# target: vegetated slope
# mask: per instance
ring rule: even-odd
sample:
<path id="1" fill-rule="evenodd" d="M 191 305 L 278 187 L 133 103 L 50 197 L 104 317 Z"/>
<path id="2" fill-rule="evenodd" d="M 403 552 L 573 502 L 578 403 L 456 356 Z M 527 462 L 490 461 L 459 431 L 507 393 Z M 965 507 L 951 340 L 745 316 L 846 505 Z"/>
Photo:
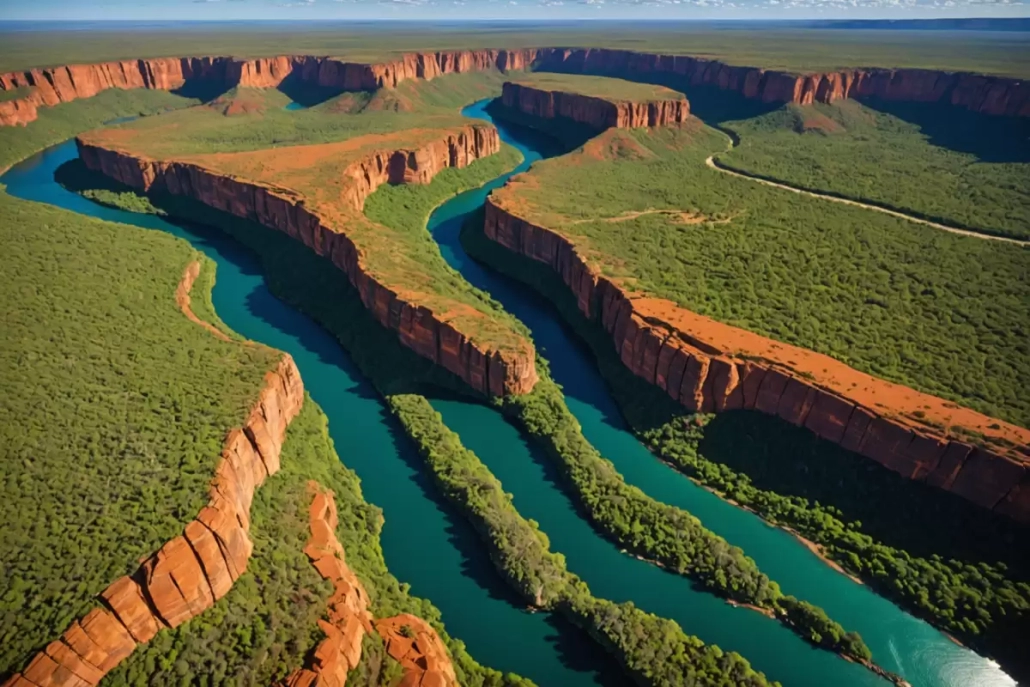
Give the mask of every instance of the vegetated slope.
<path id="1" fill-rule="evenodd" d="M 1023 426 L 1030 424 L 1030 404 L 1022 391 L 1030 382 L 1030 357 L 1022 325 L 1030 319 L 1026 252 L 1014 246 L 961 237 L 868 211 L 769 188 L 706 168 L 704 158 L 725 148 L 725 136 L 694 121 L 679 128 L 606 132 L 573 154 L 540 163 L 493 195 L 509 212 L 569 237 L 590 263 L 631 290 L 665 298 L 693 312 L 782 341 L 829 355 L 859 370 L 942 397 Z"/>
<path id="2" fill-rule="evenodd" d="M 665 87 L 621 79 L 598 76 L 585 76 L 546 72 L 535 72 L 522 75 L 514 75 L 508 81 L 540 90 L 557 91 L 604 99 L 643 102 L 681 98 L 680 94 Z"/>
<path id="3" fill-rule="evenodd" d="M 0 196 L 0 222 L 6 258 L 3 306 L 3 438 L 2 519 L 6 523 L 0 543 L 0 563 L 5 571 L 0 596 L 5 626 L 0 641 L 0 672 L 17 669 L 30 651 L 53 639 L 94 604 L 94 596 L 176 535 L 203 507 L 227 429 L 240 425 L 262 387 L 264 374 L 275 366 L 280 354 L 264 347 L 221 340 L 188 319 L 177 308 L 174 292 L 187 264 L 199 254 L 174 238 L 87 218 L 5 196 Z"/>
<path id="4" fill-rule="evenodd" d="M 789 106 L 746 120 L 726 121 L 721 124 L 739 135 L 740 146 L 717 157 L 719 162 L 733 169 L 790 184 L 797 187 L 867 201 L 957 227 L 1021 239 L 1030 238 L 1030 154 L 1026 122 L 1013 118 L 987 118 L 961 110 L 914 104 L 844 101 L 830 105 Z"/>

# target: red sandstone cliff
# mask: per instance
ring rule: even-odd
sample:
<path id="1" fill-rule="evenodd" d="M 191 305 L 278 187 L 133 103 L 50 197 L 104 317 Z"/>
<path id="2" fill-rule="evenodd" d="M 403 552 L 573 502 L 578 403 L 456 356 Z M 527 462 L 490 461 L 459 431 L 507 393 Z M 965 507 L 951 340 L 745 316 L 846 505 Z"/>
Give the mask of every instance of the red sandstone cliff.
<path id="1" fill-rule="evenodd" d="M 497 204 L 491 195 L 486 204 L 485 233 L 491 239 L 516 252 L 551 266 L 577 296 L 579 309 L 588 317 L 598 320 L 610 334 L 624 364 L 637 375 L 658 386 L 691 411 L 716 412 L 735 409 L 752 409 L 778 416 L 908 477 L 955 493 L 979 505 L 1030 524 L 1030 432 L 922 393 L 863 374 L 832 358 L 784 344 L 693 314 L 667 301 L 626 294 L 616 283 L 592 270 L 567 239 L 554 231 L 528 223 Z M 916 410 L 945 427 L 961 426 L 997 441 L 977 447 L 954 435 L 917 422 Z"/>
<path id="2" fill-rule="evenodd" d="M 946 103 L 987 114 L 1030 117 L 1030 83 L 1008 78 L 917 69 L 849 69 L 836 72 L 800 75 L 751 67 L 738 67 L 703 58 L 603 49 L 528 48 L 515 50 L 463 50 L 405 54 L 392 61 L 372 64 L 351 63 L 328 57 L 288 56 L 240 60 L 228 57 L 162 58 L 38 69 L 0 75 L 0 91 L 24 86 L 33 89 L 29 96 L 0 104 L 0 126 L 28 123 L 36 118 L 36 108 L 90 96 L 110 88 L 176 89 L 191 80 L 213 80 L 228 88 L 236 86 L 276 87 L 289 75 L 309 83 L 346 90 L 370 90 L 393 87 L 408 79 L 431 79 L 440 75 L 489 69 L 518 70 L 534 65 L 551 70 L 639 78 L 652 74 L 669 74 L 684 77 L 693 85 L 710 85 L 767 102 L 824 103 L 855 96 L 871 96 L 890 100 Z"/>
<path id="3" fill-rule="evenodd" d="M 601 98 L 566 92 L 545 90 L 530 85 L 505 82 L 502 91 L 502 104 L 528 115 L 548 119 L 563 117 L 586 125 L 595 129 L 649 127 L 662 126 L 685 121 L 689 118 L 689 103 L 681 96 L 674 99 L 639 102 Z"/>
<path id="4" fill-rule="evenodd" d="M 79 140 L 79 152 L 86 166 L 136 189 L 146 191 L 157 189 L 192 198 L 213 208 L 246 218 L 283 232 L 300 241 L 344 271 L 364 303 L 381 324 L 397 333 L 402 344 L 464 379 L 473 389 L 494 396 L 528 393 L 536 383 L 535 352 L 528 342 L 517 351 L 490 350 L 475 342 L 446 319 L 445 315 L 424 307 L 368 269 L 363 255 L 346 233 L 346 227 L 335 228 L 303 203 L 297 194 L 238 179 L 188 163 L 151 161 L 89 145 Z M 459 133 L 449 133 L 440 141 L 418 150 L 381 151 L 351 165 L 348 174 L 355 180 L 342 199 L 360 211 L 367 196 L 383 183 L 426 183 L 439 171 L 450 166 L 462 167 L 476 159 L 498 151 L 500 143 L 496 128 L 470 125 Z"/>
<path id="5" fill-rule="evenodd" d="M 256 489 L 280 468 L 279 458 L 286 428 L 299 411 L 304 399 L 303 383 L 291 357 L 285 354 L 275 371 L 267 373 L 263 389 L 244 426 L 229 432 L 209 493 L 209 502 L 183 532 L 146 560 L 133 575 L 120 578 L 101 593 L 102 605 L 73 623 L 64 634 L 35 656 L 22 673 L 12 676 L 2 687 L 46 687 L 50 685 L 71 685 L 91 687 L 133 652 L 137 644 L 149 642 L 162 628 L 174 628 L 205 611 L 226 594 L 245 569 L 253 548 L 248 535 L 250 506 Z"/>

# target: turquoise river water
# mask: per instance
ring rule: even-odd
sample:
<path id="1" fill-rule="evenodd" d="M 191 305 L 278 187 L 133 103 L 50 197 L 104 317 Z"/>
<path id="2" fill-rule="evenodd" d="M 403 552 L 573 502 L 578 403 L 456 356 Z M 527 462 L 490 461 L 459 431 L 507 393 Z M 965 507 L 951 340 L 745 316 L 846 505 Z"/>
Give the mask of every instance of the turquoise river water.
<path id="1" fill-rule="evenodd" d="M 619 670 L 583 633 L 549 614 L 524 612 L 499 580 L 470 527 L 440 500 L 420 469 L 421 461 L 386 412 L 384 405 L 328 332 L 269 294 L 254 256 L 216 231 L 170 223 L 160 218 L 102 207 L 64 189 L 54 182 L 55 169 L 78 154 L 72 140 L 27 159 L 0 177 L 10 194 L 103 219 L 171 233 L 186 240 L 217 262 L 218 275 L 212 298 L 221 318 L 239 334 L 292 354 L 312 397 L 325 410 L 340 458 L 360 476 L 366 498 L 384 510 L 383 548 L 390 571 L 440 608 L 449 632 L 464 641 L 477 660 L 501 670 L 519 672 L 544 687 L 625 684 Z M 471 262 L 457 241 L 463 218 L 482 205 L 487 194 L 538 159 L 561 152 L 553 143 L 524 130 L 494 121 L 504 141 L 519 148 L 526 160 L 514 171 L 444 203 L 431 215 L 428 226 L 447 261 L 473 284 L 485 290 L 528 325 L 589 440 L 633 483 L 655 498 L 689 510 L 714 531 L 745 550 L 787 592 L 817 604 L 846 627 L 860 632 L 880 665 L 903 676 L 916 687 L 989 687 L 1016 684 L 991 662 L 951 642 L 944 635 L 825 565 L 794 538 L 707 492 L 656 459 L 628 432 L 589 354 L 562 325 L 553 309 L 526 289 Z M 688 633 L 742 654 L 771 678 L 790 686 L 888 684 L 865 669 L 810 646 L 780 624 L 750 610 L 732 607 L 713 596 L 694 589 L 690 581 L 627 555 L 595 533 L 563 491 L 553 468 L 494 409 L 452 400 L 432 400 L 446 422 L 503 482 L 522 514 L 539 522 L 552 544 L 599 597 L 626 601 L 679 622 Z M 491 121 L 483 101 L 464 109 L 465 116 Z"/>

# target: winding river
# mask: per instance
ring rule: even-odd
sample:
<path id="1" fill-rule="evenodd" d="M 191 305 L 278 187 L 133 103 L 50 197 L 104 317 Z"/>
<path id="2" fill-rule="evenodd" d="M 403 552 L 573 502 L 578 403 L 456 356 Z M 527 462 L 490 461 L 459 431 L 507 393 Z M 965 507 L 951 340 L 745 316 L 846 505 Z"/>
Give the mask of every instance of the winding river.
<path id="1" fill-rule="evenodd" d="M 393 422 L 371 386 L 359 374 L 332 337 L 307 318 L 274 298 L 267 290 L 254 257 L 218 232 L 173 224 L 160 218 L 105 208 L 64 190 L 52 180 L 55 169 L 78 154 L 71 140 L 16 165 L 0 179 L 12 195 L 104 219 L 175 234 L 212 258 L 219 266 L 213 301 L 224 322 L 242 335 L 292 354 L 311 394 L 329 416 L 329 427 L 343 462 L 360 475 L 366 498 L 384 510 L 383 548 L 390 571 L 440 608 L 449 632 L 464 641 L 477 660 L 501 670 L 518 672 L 545 686 L 622 684 L 621 672 L 582 633 L 547 614 L 524 613 L 498 579 L 470 527 L 440 501 L 421 469 L 421 461 Z M 823 606 L 832 617 L 862 634 L 880 664 L 920 687 L 983 687 L 1015 684 L 992 663 L 952 643 L 942 634 L 826 566 L 792 537 L 705 491 L 654 458 L 627 430 L 590 356 L 563 327 L 551 307 L 524 288 L 485 270 L 465 256 L 457 240 L 463 217 L 480 206 L 489 192 L 536 160 L 561 152 L 543 138 L 495 121 L 504 141 L 520 149 L 526 160 L 511 173 L 444 203 L 432 215 L 428 225 L 446 260 L 475 285 L 488 291 L 533 330 L 534 337 L 589 439 L 626 477 L 653 497 L 690 510 L 711 529 L 742 548 L 787 592 Z M 677 620 L 688 633 L 745 655 L 757 668 L 786 685 L 887 685 L 867 670 L 807 645 L 787 629 L 755 612 L 730 606 L 693 588 L 689 581 L 622 553 L 591 530 L 560 487 L 554 470 L 496 411 L 476 404 L 433 400 L 447 422 L 505 484 L 523 515 L 537 520 L 574 571 L 588 582 L 595 594 L 618 601 L 633 600 L 639 607 Z M 467 116 L 490 121 L 482 101 L 463 110 Z"/>

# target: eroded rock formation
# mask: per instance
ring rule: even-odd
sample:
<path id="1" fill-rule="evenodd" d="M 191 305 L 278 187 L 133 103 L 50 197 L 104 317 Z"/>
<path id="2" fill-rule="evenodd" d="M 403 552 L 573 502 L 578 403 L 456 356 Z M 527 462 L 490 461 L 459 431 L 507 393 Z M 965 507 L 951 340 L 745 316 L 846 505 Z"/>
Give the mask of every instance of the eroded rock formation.
<path id="1" fill-rule="evenodd" d="M 248 535 L 250 507 L 256 488 L 280 469 L 279 456 L 287 426 L 299 411 L 304 399 L 303 383 L 291 357 L 285 354 L 275 370 L 267 374 L 258 400 L 243 426 L 229 431 L 209 494 L 209 502 L 186 527 L 184 533 L 168 542 L 142 564 L 135 574 L 118 579 L 100 594 L 102 605 L 71 625 L 62 636 L 36 655 L 22 672 L 11 677 L 2 687 L 46 687 L 54 685 L 94 686 L 140 644 L 148 642 L 163 628 L 174 628 L 205 611 L 228 592 L 235 580 L 244 572 L 253 547 Z"/>
<path id="2" fill-rule="evenodd" d="M 344 687 L 348 672 L 356 667 L 360 661 L 363 635 L 374 632 L 367 593 L 356 576 L 346 564 L 343 548 L 336 536 L 338 517 L 333 493 L 322 489 L 318 482 L 310 481 L 307 488 L 313 497 L 309 512 L 311 535 L 304 551 L 322 577 L 332 583 L 334 590 L 328 602 L 327 619 L 318 621 L 318 625 L 326 636 L 316 648 L 307 667 L 295 671 L 283 683 L 288 687 Z"/>
<path id="3" fill-rule="evenodd" d="M 578 308 L 588 317 L 599 321 L 611 336 L 623 363 L 636 374 L 664 391 L 691 411 L 709 412 L 747 408 L 778 416 L 908 477 L 955 493 L 979 505 L 1024 522 L 1030 522 L 1030 432 L 935 397 L 861 373 L 832 358 L 779 342 L 699 316 L 664 300 L 629 294 L 613 281 L 590 268 L 567 237 L 521 219 L 491 196 L 486 203 L 485 230 L 487 237 L 516 252 L 551 266 L 577 297 Z M 957 428 L 982 434 L 987 440 L 975 446 Z"/>
<path id="4" fill-rule="evenodd" d="M 502 103 L 525 114 L 546 119 L 561 117 L 575 121 L 600 131 L 610 128 L 629 128 L 663 126 L 686 121 L 689 117 L 689 103 L 681 96 L 671 99 L 640 102 L 595 97 L 574 93 L 547 90 L 524 84 L 505 82 L 502 91 Z"/>
<path id="5" fill-rule="evenodd" d="M 738 67 L 703 58 L 608 49 L 531 48 L 514 50 L 464 50 L 403 54 L 393 60 L 375 64 L 351 63 L 328 57 L 288 56 L 242 60 L 226 57 L 159 58 L 37 69 L 0 75 L 0 91 L 26 87 L 32 90 L 26 97 L 0 103 L 0 125 L 23 125 L 35 119 L 39 107 L 91 96 L 110 88 L 144 88 L 174 90 L 190 81 L 209 80 L 228 88 L 236 86 L 275 87 L 291 76 L 303 82 L 344 90 L 370 90 L 394 87 L 408 79 L 431 79 L 440 75 L 489 69 L 516 70 L 535 65 L 547 69 L 577 73 L 602 74 L 640 79 L 650 74 L 683 76 L 693 85 L 710 85 L 767 102 L 795 103 L 830 102 L 849 97 L 876 97 L 890 100 L 946 103 L 986 114 L 1030 117 L 1030 82 L 977 74 L 915 69 L 853 69 L 801 75 L 752 67 Z"/>
<path id="6" fill-rule="evenodd" d="M 382 325 L 396 332 L 402 344 L 464 379 L 473 389 L 494 396 L 528 393 L 536 383 L 535 353 L 528 341 L 518 350 L 493 350 L 475 342 L 440 313 L 436 313 L 368 269 L 364 255 L 346 234 L 346 226 L 334 226 L 303 203 L 298 194 L 231 177 L 190 163 L 152 161 L 123 152 L 104 149 L 79 141 L 79 152 L 86 166 L 141 191 L 159 190 L 192 198 L 213 208 L 246 218 L 286 233 L 333 262 L 346 273 L 364 303 Z M 402 150 L 374 152 L 350 166 L 346 174 L 354 180 L 341 199 L 360 212 L 366 197 L 383 183 L 427 183 L 439 171 L 449 166 L 462 167 L 479 158 L 499 151 L 499 135 L 493 127 L 469 126 L 458 132 L 448 132 L 438 141 L 418 150 Z"/>
<path id="7" fill-rule="evenodd" d="M 387 652 L 403 666 L 405 673 L 398 687 L 458 687 L 459 684 L 449 655 L 443 642 L 433 628 L 421 618 L 408 614 L 402 614 L 375 621 L 376 629 L 386 643 Z"/>

